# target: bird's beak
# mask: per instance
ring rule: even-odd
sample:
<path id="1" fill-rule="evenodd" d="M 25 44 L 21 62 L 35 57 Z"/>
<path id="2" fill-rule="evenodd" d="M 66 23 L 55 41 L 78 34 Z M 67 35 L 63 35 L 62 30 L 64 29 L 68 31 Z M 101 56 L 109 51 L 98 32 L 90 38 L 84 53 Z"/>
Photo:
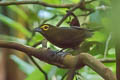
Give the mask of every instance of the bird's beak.
<path id="1" fill-rule="evenodd" d="M 38 27 L 34 29 L 34 32 L 41 32 L 42 30 Z"/>

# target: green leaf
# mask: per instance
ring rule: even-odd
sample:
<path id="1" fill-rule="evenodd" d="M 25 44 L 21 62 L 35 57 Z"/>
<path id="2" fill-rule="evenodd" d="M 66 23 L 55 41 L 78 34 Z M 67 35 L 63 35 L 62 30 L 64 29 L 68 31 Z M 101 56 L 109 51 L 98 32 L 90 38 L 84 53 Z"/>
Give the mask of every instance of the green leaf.
<path id="1" fill-rule="evenodd" d="M 25 26 L 23 26 L 19 23 L 15 21 L 8 17 L 1 14 L 0 15 L 0 20 L 6 24 L 9 25 L 7 26 L 15 29 L 26 35 L 30 36 L 30 32 L 26 29 L 23 27 Z"/>
<path id="2" fill-rule="evenodd" d="M 56 4 L 60 4 L 60 0 L 45 0 L 43 1 L 50 4 L 54 4 L 52 3 Z"/>
<path id="3" fill-rule="evenodd" d="M 74 3 L 77 3 L 81 0 L 71 0 L 73 4 Z"/>
<path id="4" fill-rule="evenodd" d="M 37 69 L 33 72 L 31 73 L 33 74 L 28 75 L 26 79 L 24 80 L 45 80 L 44 75 Z"/>
<path id="5" fill-rule="evenodd" d="M 15 37 L 2 34 L 0 34 L 0 36 L 2 39 L 0 40 L 4 40 L 17 42 L 23 44 L 27 43 L 26 42 L 26 40 Z"/>
<path id="6" fill-rule="evenodd" d="M 98 43 L 94 45 L 95 46 L 91 49 L 90 53 L 94 54 L 95 55 L 103 55 L 105 48 L 105 43 L 101 42 L 103 43 Z"/>
<path id="7" fill-rule="evenodd" d="M 39 33 L 36 33 L 32 39 L 29 43 L 29 45 L 33 45 L 38 42 L 39 42 L 45 38 Z"/>
<path id="8" fill-rule="evenodd" d="M 27 63 L 18 57 L 14 55 L 11 55 L 10 58 L 17 63 L 19 68 L 24 72 L 27 74 L 30 74 L 35 70 L 33 66 Z"/>
<path id="9" fill-rule="evenodd" d="M 13 6 L 8 6 L 8 8 L 15 12 L 21 17 L 23 18 L 21 19 L 27 20 L 25 21 L 29 20 L 27 14 L 21 9 L 17 6 L 15 5 L 11 5 Z"/>
<path id="10" fill-rule="evenodd" d="M 67 71 L 64 69 L 60 69 L 59 67 L 56 71 L 56 74 L 59 75 L 63 76 Z"/>
<path id="11" fill-rule="evenodd" d="M 105 41 L 106 37 L 104 34 L 105 33 L 100 32 L 96 31 L 98 32 L 94 32 L 94 35 L 90 38 L 86 40 L 90 41 L 94 41 L 101 42 Z"/>
<path id="12" fill-rule="evenodd" d="M 96 11 L 90 15 L 90 22 L 102 23 L 101 22 L 101 18 L 100 11 L 96 10 L 98 11 Z"/>
<path id="13" fill-rule="evenodd" d="M 40 72 L 37 68 L 32 74 L 28 75 L 28 77 L 24 80 L 45 80 L 45 78 L 42 72 Z M 48 74 L 50 71 L 52 66 L 48 64 L 46 64 L 42 66 L 42 69 Z M 51 75 L 51 77 L 52 77 L 52 76 Z"/>

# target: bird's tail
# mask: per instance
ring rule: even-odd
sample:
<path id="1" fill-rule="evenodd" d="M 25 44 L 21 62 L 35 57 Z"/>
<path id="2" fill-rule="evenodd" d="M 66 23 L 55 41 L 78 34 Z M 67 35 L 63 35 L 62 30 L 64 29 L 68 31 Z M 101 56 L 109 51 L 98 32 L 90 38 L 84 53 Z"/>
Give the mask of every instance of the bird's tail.
<path id="1" fill-rule="evenodd" d="M 93 31 L 88 31 L 87 33 L 86 31 L 86 36 L 87 38 L 92 37 L 93 33 L 94 35 Z"/>
<path id="2" fill-rule="evenodd" d="M 96 27 L 98 28 L 88 29 L 88 31 L 93 32 L 98 31 L 104 28 L 102 27 Z"/>

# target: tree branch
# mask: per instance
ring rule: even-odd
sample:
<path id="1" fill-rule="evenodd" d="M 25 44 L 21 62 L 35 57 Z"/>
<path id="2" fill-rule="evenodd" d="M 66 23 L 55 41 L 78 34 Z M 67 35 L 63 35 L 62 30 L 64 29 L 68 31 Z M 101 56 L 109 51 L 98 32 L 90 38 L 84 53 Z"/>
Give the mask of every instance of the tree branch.
<path id="1" fill-rule="evenodd" d="M 28 55 L 28 56 L 30 59 L 39 70 L 44 74 L 45 80 L 48 80 L 48 75 L 47 74 L 39 65 L 34 59 L 32 56 Z M 36 47 L 40 42 L 36 44 L 31 47 Z M 42 41 L 41 42 L 42 44 Z"/>
<path id="2" fill-rule="evenodd" d="M 95 1 L 97 0 L 93 0 L 85 2 L 85 0 L 81 0 L 78 4 L 74 5 L 71 9 L 69 9 L 64 17 L 58 22 L 56 26 L 58 27 L 63 23 L 65 19 L 73 13 L 74 10 L 75 12 L 75 10 L 80 8 L 81 10 L 85 11 L 89 11 L 89 13 L 81 15 L 79 16 L 87 16 L 94 12 L 94 10 L 92 9 L 87 9 L 85 5 L 94 1 Z"/>
<path id="3" fill-rule="evenodd" d="M 110 58 L 104 58 L 106 59 L 101 59 L 99 60 L 103 63 L 112 63 L 116 62 L 116 59 L 111 59 L 113 58 L 108 59 Z"/>
<path id="4" fill-rule="evenodd" d="M 71 68 L 68 73 L 67 75 L 68 75 L 66 80 L 73 80 L 74 78 L 75 73 L 76 69 L 75 68 Z"/>
<path id="5" fill-rule="evenodd" d="M 61 4 L 63 5 L 49 4 L 44 2 L 38 1 L 0 1 L 0 6 L 5 6 L 12 5 L 16 5 L 29 4 L 36 4 L 41 5 L 47 7 L 60 8 L 69 8 L 73 7 L 73 8 L 69 10 L 65 16 L 60 20 L 56 26 L 58 26 L 59 27 L 64 20 L 75 10 L 78 8 L 80 8 L 82 10 L 87 11 L 86 7 L 85 9 L 85 4 L 88 4 L 94 1 L 95 1 L 97 0 L 86 1 L 86 2 L 83 0 L 82 0 L 77 4 Z M 85 15 L 88 15 L 92 12 L 89 13 Z"/>
<path id="6" fill-rule="evenodd" d="M 115 51 L 116 51 L 116 72 L 117 80 L 120 80 L 120 44 L 117 40 Z"/>
<path id="7" fill-rule="evenodd" d="M 0 6 L 6 6 L 13 5 L 17 5 L 30 4 L 36 4 L 41 5 L 47 7 L 60 8 L 69 8 L 74 6 L 75 5 L 77 4 L 61 4 L 63 5 L 50 4 L 40 1 L 0 1 Z M 96 0 L 92 0 L 90 1 L 86 1 L 86 4 L 90 3 Z"/>
<path id="8" fill-rule="evenodd" d="M 60 8 L 69 8 L 73 6 L 73 5 L 77 5 L 75 4 L 64 4 L 60 5 L 50 4 L 40 1 L 0 1 L 0 6 L 4 6 L 13 5 L 17 5 L 30 4 L 36 4 L 41 5 L 47 7 Z"/>
<path id="9" fill-rule="evenodd" d="M 76 5 L 74 5 L 72 9 L 68 10 L 66 15 L 58 22 L 56 26 L 59 27 L 62 23 L 68 16 L 72 14 L 72 12 L 76 10 L 78 8 L 79 8 L 83 9 L 85 5 L 85 2 L 86 1 L 82 0 Z"/>
<path id="10" fill-rule="evenodd" d="M 92 2 L 96 1 L 98 0 L 89 0 L 91 1 L 86 1 L 86 4 L 88 4 Z"/>
<path id="11" fill-rule="evenodd" d="M 37 58 L 40 60 L 41 60 L 50 64 L 57 65 L 55 66 L 66 68 L 70 68 L 68 69 L 75 68 L 73 67 L 77 64 L 77 69 L 79 69 L 83 67 L 85 65 L 89 66 L 92 69 L 96 72 L 106 80 L 116 80 L 116 79 L 112 72 L 110 72 L 112 71 L 103 65 L 105 64 L 103 64 L 98 60 L 94 58 L 94 57 L 87 53 L 81 53 L 78 55 L 74 56 L 70 55 L 66 55 L 65 57 L 59 56 L 55 54 L 56 52 L 57 51 L 53 51 L 49 49 L 43 48 L 38 49 L 31 47 L 27 46 L 17 43 L 14 42 L 0 41 L 0 47 L 5 48 L 15 49 L 21 51 L 26 53 L 24 54 L 28 54 Z M 78 63 L 76 63 L 77 61 Z"/>
<path id="12" fill-rule="evenodd" d="M 34 59 L 33 57 L 28 55 L 28 56 L 30 59 L 36 66 L 44 75 L 45 76 L 45 80 L 48 80 L 48 76 L 46 72 L 40 67 Z"/>

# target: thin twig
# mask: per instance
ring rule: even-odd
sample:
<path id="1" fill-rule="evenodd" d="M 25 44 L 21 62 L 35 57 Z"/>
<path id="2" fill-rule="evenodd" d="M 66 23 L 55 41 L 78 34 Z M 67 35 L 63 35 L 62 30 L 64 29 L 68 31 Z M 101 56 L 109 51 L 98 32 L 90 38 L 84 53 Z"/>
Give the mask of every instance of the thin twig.
<path id="1" fill-rule="evenodd" d="M 71 9 L 67 11 L 67 14 L 60 20 L 56 26 L 59 27 L 68 16 L 72 14 L 72 12 L 76 10 L 78 8 L 79 8 L 84 11 L 89 11 L 89 13 L 81 15 L 79 16 L 87 16 L 94 12 L 94 10 L 92 9 L 87 9 L 85 6 L 86 2 L 84 0 L 80 0 L 82 1 L 80 2 Z M 92 2 L 95 0 L 91 1 Z"/>
<path id="2" fill-rule="evenodd" d="M 41 25 L 44 24 L 49 21 L 56 18 L 57 16 L 58 15 L 54 15 L 54 16 L 48 19 L 43 21 L 41 24 Z"/>
<path id="3" fill-rule="evenodd" d="M 48 78 L 47 74 L 39 65 L 34 59 L 32 56 L 28 55 L 28 56 L 30 59 L 39 70 L 44 74 L 45 78 L 45 80 L 48 80 Z M 36 47 L 42 43 L 42 41 L 41 41 L 37 43 L 32 46 L 32 47 Z"/>
<path id="4" fill-rule="evenodd" d="M 36 47 L 42 43 L 42 41 L 40 41 L 36 43 L 31 47 Z"/>
<path id="5" fill-rule="evenodd" d="M 44 38 L 42 41 L 42 48 L 47 48 L 47 41 L 48 43 L 47 39 Z"/>
<path id="6" fill-rule="evenodd" d="M 82 4 L 85 4 L 84 0 L 81 0 L 77 5 L 73 6 L 73 8 L 69 10 L 68 11 L 66 15 L 60 20 L 56 26 L 59 27 L 66 18 L 70 15 L 71 15 L 71 13 L 77 9 L 78 8 L 79 8 L 83 9 L 84 5 Z"/>
<path id="7" fill-rule="evenodd" d="M 37 63 L 32 56 L 28 55 L 28 56 L 30 59 L 36 66 L 44 75 L 45 76 L 45 80 L 48 80 L 48 78 L 47 74 Z"/>
<path id="8" fill-rule="evenodd" d="M 84 80 L 84 78 L 79 72 L 75 72 L 76 77 L 77 79 L 75 80 Z M 79 77 L 77 77 L 78 74 Z"/>
<path id="9" fill-rule="evenodd" d="M 116 59 L 108 58 L 104 59 L 100 59 L 101 62 L 104 63 L 112 63 L 116 62 Z"/>
<path id="10" fill-rule="evenodd" d="M 73 68 L 69 70 L 68 75 L 66 80 L 73 80 L 75 74 L 76 68 Z"/>
<path id="11" fill-rule="evenodd" d="M 28 1 L 24 0 L 26 1 L 0 1 L 0 6 L 6 6 L 13 5 L 17 5 L 30 4 L 34 4 L 41 5 L 47 7 L 60 8 L 70 8 L 74 6 L 75 5 L 77 4 L 64 4 L 60 5 L 50 4 L 40 1 Z M 92 0 L 90 1 L 86 1 L 86 4 L 88 4 L 96 0 Z"/>
<path id="12" fill-rule="evenodd" d="M 63 76 L 61 80 L 65 80 L 64 79 L 67 75 L 69 71 L 67 71 Z"/>
<path id="13" fill-rule="evenodd" d="M 69 71 L 67 71 L 63 76 L 61 80 L 65 80 L 64 79 L 67 75 Z M 80 76 L 82 75 L 78 72 L 75 72 L 75 75 L 80 75 Z"/>
<path id="14" fill-rule="evenodd" d="M 27 44 L 26 42 L 27 46 L 31 40 L 32 40 L 35 35 L 35 33 L 36 32 L 32 31 L 32 35 L 31 36 L 27 38 Z"/>
<path id="15" fill-rule="evenodd" d="M 34 1 L 0 1 L 0 6 L 4 6 L 13 5 L 17 5 L 30 4 L 36 4 L 41 5 L 47 7 L 60 8 L 69 8 L 73 6 L 73 5 L 77 5 L 75 4 L 64 4 L 60 5 L 50 4 L 40 1 L 36 1 L 32 0 Z"/>
<path id="16" fill-rule="evenodd" d="M 104 54 L 104 58 L 106 58 L 108 51 L 109 42 L 110 42 L 112 36 L 111 35 L 113 34 L 110 33 L 107 40 L 106 41 Z"/>
<path id="17" fill-rule="evenodd" d="M 86 1 L 86 4 L 88 4 L 92 2 L 96 1 L 98 0 L 89 0 L 91 1 Z"/>
<path id="18" fill-rule="evenodd" d="M 115 53 L 116 51 L 116 74 L 117 80 L 120 80 L 120 42 L 119 41 L 120 39 L 117 39 L 116 42 Z M 118 41 L 117 42 L 117 40 L 118 40 Z"/>
<path id="19" fill-rule="evenodd" d="M 95 11 L 92 9 L 88 11 L 90 12 L 89 13 L 80 15 L 78 16 L 87 16 L 93 13 Z"/>

